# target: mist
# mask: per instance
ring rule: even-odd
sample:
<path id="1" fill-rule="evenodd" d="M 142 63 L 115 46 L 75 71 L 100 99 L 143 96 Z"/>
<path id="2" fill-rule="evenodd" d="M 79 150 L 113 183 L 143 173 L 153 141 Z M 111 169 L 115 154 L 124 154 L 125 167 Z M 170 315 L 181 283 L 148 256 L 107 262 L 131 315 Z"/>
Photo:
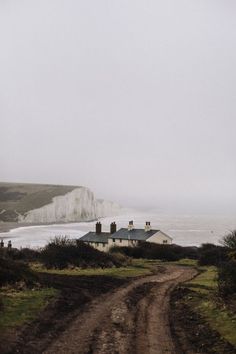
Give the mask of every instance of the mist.
<path id="1" fill-rule="evenodd" d="M 236 213 L 236 101 L 235 97 L 236 75 L 235 65 L 236 59 L 236 3 L 231 0 L 222 1 L 216 0 L 118 1 L 32 0 L 12 1 L 0 2 L 0 115 L 1 119 L 0 140 L 0 181 L 82 185 L 91 188 L 98 197 L 118 202 L 124 206 L 142 209 L 156 209 L 160 211 Z"/>

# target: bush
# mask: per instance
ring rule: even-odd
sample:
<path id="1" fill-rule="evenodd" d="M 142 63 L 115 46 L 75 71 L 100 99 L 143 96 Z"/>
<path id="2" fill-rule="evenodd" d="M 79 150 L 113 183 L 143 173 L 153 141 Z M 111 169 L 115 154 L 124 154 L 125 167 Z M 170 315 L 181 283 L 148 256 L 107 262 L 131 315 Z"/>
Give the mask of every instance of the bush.
<path id="1" fill-rule="evenodd" d="M 20 260 L 30 262 L 36 261 L 38 260 L 40 255 L 40 251 L 28 248 L 23 248 L 19 249 L 14 248 L 7 250 L 6 248 L 5 252 L 6 256 L 14 260 Z"/>
<path id="2" fill-rule="evenodd" d="M 200 248 L 199 249 L 199 265 L 209 265 L 220 266 L 224 261 L 225 263 L 228 259 L 228 251 L 226 247 L 219 246 L 213 245 L 215 244 L 205 243 L 207 244 L 202 244 Z"/>
<path id="3" fill-rule="evenodd" d="M 227 255 L 227 258 L 225 262 L 218 267 L 218 287 L 220 295 L 224 298 L 228 298 L 227 297 L 236 293 L 236 230 L 223 237 L 221 243 L 226 251 Z"/>
<path id="4" fill-rule="evenodd" d="M 19 282 L 23 282 L 27 285 L 32 285 L 36 280 L 36 276 L 33 271 L 30 270 L 28 266 L 24 263 L 18 261 L 14 261 L 8 258 L 0 257 L 0 286 L 7 284 L 13 284 Z"/>
<path id="5" fill-rule="evenodd" d="M 235 251 L 236 249 L 236 230 L 235 230 L 231 232 L 227 235 L 223 237 L 221 242 L 223 246 L 230 249 Z"/>
<path id="6" fill-rule="evenodd" d="M 223 263 L 218 269 L 218 286 L 219 292 L 222 296 L 223 297 L 228 297 L 228 296 L 236 293 L 236 261 L 234 260 L 230 260 L 230 261 Z"/>
<path id="7" fill-rule="evenodd" d="M 113 247 L 110 251 L 112 254 L 117 252 L 122 253 L 129 257 L 135 258 L 158 259 L 166 261 L 176 261 L 185 258 L 197 259 L 198 255 L 197 247 L 183 247 L 176 245 L 168 245 L 158 244 L 147 242 L 141 242 L 138 246 L 134 247 Z"/>
<path id="8" fill-rule="evenodd" d="M 69 267 L 67 266 L 86 267 L 93 267 L 95 268 L 100 267 L 104 268 L 114 266 L 121 266 L 123 263 L 111 255 L 97 250 L 81 241 L 77 241 L 71 240 L 65 237 L 57 237 L 48 244 L 43 248 L 40 254 L 40 259 L 43 264 L 48 268 L 56 268 L 61 269 Z"/>
<path id="9" fill-rule="evenodd" d="M 124 253 L 118 251 L 116 252 L 112 252 L 112 256 L 116 263 L 119 264 L 123 264 L 121 265 L 126 266 L 131 264 L 131 261 L 130 257 L 126 256 Z"/>

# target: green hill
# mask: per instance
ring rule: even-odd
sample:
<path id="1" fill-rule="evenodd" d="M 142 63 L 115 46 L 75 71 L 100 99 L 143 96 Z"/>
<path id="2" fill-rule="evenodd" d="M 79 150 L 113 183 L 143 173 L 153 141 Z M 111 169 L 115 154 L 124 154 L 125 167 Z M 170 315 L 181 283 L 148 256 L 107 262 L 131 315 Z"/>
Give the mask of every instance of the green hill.
<path id="1" fill-rule="evenodd" d="M 58 185 L 38 184 L 12 183 L 0 182 L 0 221 L 17 221 L 18 213 L 23 214 L 30 210 L 38 208 L 50 203 L 55 196 L 64 195 L 79 187 L 77 186 L 68 186 Z"/>

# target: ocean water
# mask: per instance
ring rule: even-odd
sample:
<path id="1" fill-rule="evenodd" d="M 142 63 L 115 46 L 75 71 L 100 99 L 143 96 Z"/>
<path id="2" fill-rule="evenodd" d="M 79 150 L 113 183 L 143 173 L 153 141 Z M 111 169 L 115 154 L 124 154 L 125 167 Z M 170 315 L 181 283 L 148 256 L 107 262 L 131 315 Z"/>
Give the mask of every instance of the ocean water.
<path id="1" fill-rule="evenodd" d="M 103 231 L 108 231 L 111 222 L 116 221 L 118 229 L 122 227 L 127 227 L 128 221 L 133 219 L 135 228 L 143 228 L 146 221 L 150 221 L 152 228 L 158 229 L 163 231 L 170 235 L 173 239 L 173 243 L 186 246 L 196 245 L 197 246 L 207 242 L 218 244 L 221 238 L 228 233 L 236 228 L 236 216 L 232 215 L 175 215 L 152 213 L 130 212 L 128 214 L 120 215 L 101 219 Z M 12 230 L 6 233 L 0 233 L 0 239 L 3 238 L 6 243 L 10 239 L 14 247 L 18 248 L 23 247 L 31 247 L 35 248 L 44 246 L 49 241 L 56 236 L 62 235 L 72 239 L 79 238 L 89 231 L 95 230 L 95 222 L 82 222 L 80 223 L 74 223 L 23 227 Z"/>

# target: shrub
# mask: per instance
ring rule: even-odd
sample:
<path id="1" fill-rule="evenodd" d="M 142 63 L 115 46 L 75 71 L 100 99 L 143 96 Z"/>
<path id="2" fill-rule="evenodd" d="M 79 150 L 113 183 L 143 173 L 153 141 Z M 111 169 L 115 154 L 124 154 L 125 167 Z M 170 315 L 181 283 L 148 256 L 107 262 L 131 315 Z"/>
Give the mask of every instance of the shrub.
<path id="1" fill-rule="evenodd" d="M 236 249 L 236 230 L 235 230 L 231 232 L 227 235 L 222 238 L 221 242 L 223 246 L 230 249 L 235 251 Z"/>
<path id="2" fill-rule="evenodd" d="M 230 261 L 223 263 L 218 269 L 218 285 L 219 293 L 224 297 L 228 297 L 228 296 L 236 293 L 236 261 L 234 260 L 230 260 Z"/>
<path id="3" fill-rule="evenodd" d="M 227 253 L 227 258 L 225 262 L 218 267 L 218 287 L 220 295 L 224 298 L 228 298 L 227 297 L 236 293 L 236 230 L 223 237 L 221 242 L 225 249 Z"/>
<path id="4" fill-rule="evenodd" d="M 129 257 L 135 258 L 158 259 L 166 261 L 175 261 L 184 258 L 189 258 L 196 259 L 198 256 L 198 252 L 196 247 L 183 247 L 176 245 L 168 245 L 158 244 L 147 242 L 141 242 L 138 246 L 134 247 L 113 247 L 110 251 L 112 254 L 117 252 L 122 253 Z"/>
<path id="5" fill-rule="evenodd" d="M 122 264 L 120 265 L 126 266 L 131 264 L 131 261 L 130 257 L 126 256 L 124 253 L 120 252 L 116 251 L 118 252 L 112 252 L 112 256 L 115 261 L 118 264 Z"/>
<path id="6" fill-rule="evenodd" d="M 23 248 L 19 249 L 14 248 L 10 249 L 6 249 L 6 253 L 5 251 L 6 256 L 14 260 L 20 260 L 29 262 L 36 261 L 39 259 L 40 252 L 37 250 L 32 249 L 28 248 Z"/>
<path id="7" fill-rule="evenodd" d="M 30 270 L 28 266 L 24 263 L 18 261 L 14 261 L 8 258 L 0 257 L 0 286 L 7 284 L 14 284 L 14 283 L 22 281 L 23 282 L 27 285 L 32 285 L 36 280 L 36 276 L 33 271 Z"/>
<path id="8" fill-rule="evenodd" d="M 218 246 L 213 244 L 207 243 L 206 244 L 202 244 L 200 248 L 199 249 L 199 265 L 209 265 L 220 266 L 224 261 L 225 263 L 228 259 L 228 251 L 226 247 Z"/>
<path id="9" fill-rule="evenodd" d="M 48 244 L 43 248 L 40 254 L 40 259 L 44 265 L 48 268 L 56 268 L 61 269 L 69 267 L 67 266 L 88 267 L 101 267 L 103 268 L 113 266 L 121 266 L 122 264 L 120 261 L 111 255 L 97 250 L 81 241 L 77 241 L 71 240 L 65 237 L 57 237 Z"/>

